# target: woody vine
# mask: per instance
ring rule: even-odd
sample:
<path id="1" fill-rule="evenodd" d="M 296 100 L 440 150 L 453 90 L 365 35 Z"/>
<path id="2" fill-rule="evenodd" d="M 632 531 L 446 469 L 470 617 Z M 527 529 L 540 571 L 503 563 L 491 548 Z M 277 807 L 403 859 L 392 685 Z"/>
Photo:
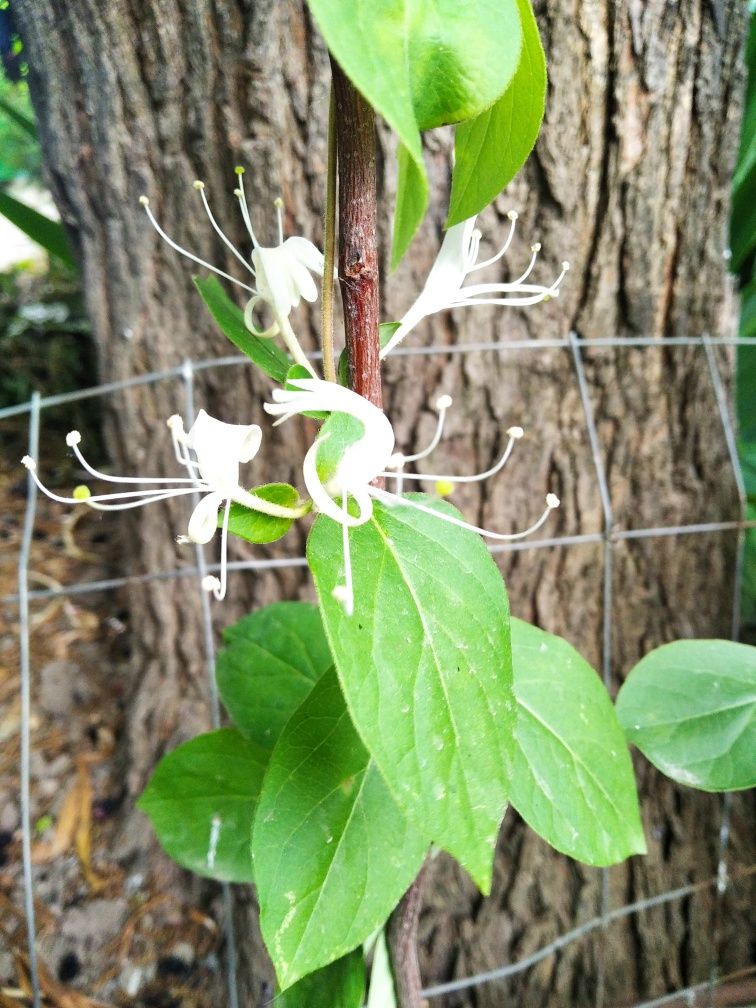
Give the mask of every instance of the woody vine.
<path id="1" fill-rule="evenodd" d="M 333 57 L 324 252 L 303 236 L 284 237 L 284 205 L 276 201 L 277 239 L 269 243 L 246 199 L 242 165 L 233 188 L 251 248 L 240 251 L 220 229 L 201 179 L 194 186 L 201 209 L 241 267 L 241 280 L 177 245 L 159 224 L 160 194 L 145 194 L 141 204 L 160 238 L 214 276 L 195 279 L 199 294 L 224 334 L 276 384 L 264 408 L 277 424 L 307 415 L 321 425 L 300 466 L 305 494 L 284 482 L 247 488 L 240 468 L 253 461 L 264 435 L 260 426 L 227 423 L 200 411 L 187 430 L 179 415 L 167 419 L 181 476 L 115 477 L 90 466 L 75 430 L 66 439 L 89 480 L 114 485 L 113 492 L 93 492 L 88 482 L 65 497 L 46 488 L 31 457 L 23 461 L 42 491 L 61 502 L 108 511 L 199 493 L 180 541 L 220 544 L 220 564 L 202 585 L 220 602 L 229 589 L 226 557 L 229 534 L 260 544 L 281 538 L 297 520 L 312 521 L 306 552 L 319 605 L 281 602 L 251 614 L 226 630 L 216 678 L 232 726 L 198 736 L 162 760 L 140 802 L 166 851 L 182 865 L 209 878 L 256 885 L 263 935 L 281 987 L 277 1003 L 292 1008 L 328 1005 L 416 1008 L 423 1002 L 415 949 L 424 862 L 436 848 L 455 856 L 484 894 L 489 891 L 496 834 L 508 803 L 556 849 L 592 865 L 606 865 L 646 851 L 627 741 L 633 741 L 659 769 L 684 784 L 714 791 L 749 787 L 756 781 L 754 734 L 755 650 L 724 641 L 676 641 L 652 652 L 630 673 L 615 707 L 594 671 L 567 642 L 511 617 L 504 583 L 483 539 L 515 540 L 539 529 L 560 504 L 553 487 L 533 488 L 543 501 L 516 531 L 477 528 L 436 492 L 403 492 L 405 483 L 449 491 L 456 483 L 497 477 L 524 431 L 511 425 L 502 455 L 480 474 L 425 471 L 442 436 L 451 397 L 438 390 L 436 433 L 426 446 L 399 446 L 381 401 L 381 362 L 427 315 L 489 304 L 525 307 L 558 295 L 569 265 L 543 282 L 536 242 L 519 270 L 507 262 L 518 214 L 492 254 L 481 256 L 476 216 L 512 178 L 533 147 L 543 113 L 547 71 L 529 0 L 491 0 L 471 6 L 440 0 L 431 12 L 407 1 L 361 6 L 338 0 L 308 0 Z M 399 171 L 392 258 L 398 266 L 429 201 L 420 134 L 439 125 L 456 124 L 449 225 L 423 290 L 399 322 L 380 321 L 375 158 L 375 112 L 398 132 Z M 298 343 L 293 315 L 301 299 L 316 301 L 320 280 L 322 376 Z M 335 360 L 332 303 L 335 263 L 343 303 L 345 352 Z M 243 291 L 244 309 L 238 307 L 225 288 Z"/>

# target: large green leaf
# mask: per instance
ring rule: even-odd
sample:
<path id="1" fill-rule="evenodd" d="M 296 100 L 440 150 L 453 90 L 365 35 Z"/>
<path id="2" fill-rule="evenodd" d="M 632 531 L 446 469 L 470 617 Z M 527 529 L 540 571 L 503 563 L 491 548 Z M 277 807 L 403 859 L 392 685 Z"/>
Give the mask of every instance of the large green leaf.
<path id="1" fill-rule="evenodd" d="M 311 690 L 314 684 L 333 663 L 316 605 L 302 602 L 279 602 L 256 611 L 224 630 L 225 646 L 217 656 L 216 677 L 221 698 L 237 728 L 246 736 L 265 749 L 272 749 L 285 723 Z"/>
<path id="2" fill-rule="evenodd" d="M 546 91 L 546 63 L 536 23 L 529 0 L 517 0 L 523 31 L 523 45 L 517 70 L 507 89 L 494 105 L 473 119 L 457 126 L 455 140 L 455 160 L 447 226 L 451 226 L 476 214 L 492 201 L 520 170 L 535 144 L 543 117 Z"/>
<path id="3" fill-rule="evenodd" d="M 252 543 L 259 544 L 271 543 L 283 537 L 289 531 L 294 519 L 271 516 L 237 503 L 232 502 L 229 515 L 229 532 Z M 285 483 L 273 483 L 252 488 L 249 492 L 267 502 L 290 508 L 298 507 L 301 503 L 298 493 L 294 487 Z M 221 507 L 218 517 L 218 526 L 222 527 L 225 513 Z"/>
<path id="4" fill-rule="evenodd" d="M 679 783 L 709 791 L 739 790 L 756 785 L 756 647 L 723 640 L 681 640 L 657 648 L 639 662 L 630 673 L 619 694 L 617 704 L 618 716 L 627 736 L 659 770 Z"/>
<path id="5" fill-rule="evenodd" d="M 179 864 L 202 876 L 224 881 L 252 882 L 252 867 L 249 846 L 250 829 L 268 755 L 265 751 L 232 729 L 223 729 L 198 736 L 175 749 L 160 761 L 147 787 L 138 802 L 138 807 L 148 815 L 163 848 Z"/>
<path id="6" fill-rule="evenodd" d="M 291 363 L 287 355 L 270 339 L 261 339 L 253 335 L 246 327 L 243 313 L 227 294 L 215 276 L 202 277 L 194 276 L 194 283 L 205 304 L 218 326 L 231 342 L 266 374 L 276 382 L 283 383 Z"/>
<path id="7" fill-rule="evenodd" d="M 517 702 L 517 725 L 511 803 L 531 827 L 556 849 L 588 864 L 605 866 L 646 851 L 633 771 L 628 748 L 614 709 L 600 678 L 580 654 L 567 641 L 514 618 L 511 623 L 515 697 Z"/>
<path id="8" fill-rule="evenodd" d="M 340 0 L 307 0 L 331 52 L 356 87 L 396 131 L 403 146 L 403 158 L 413 163 L 412 173 L 399 188 L 411 186 L 411 197 L 405 192 L 403 213 L 395 228 L 392 261 L 395 265 L 401 258 L 427 205 L 427 185 L 419 132 L 438 125 L 457 122 L 480 114 L 504 92 L 518 65 L 522 34 L 516 0 L 479 0 L 474 4 L 461 4 L 456 0 L 382 0 L 355 0 L 347 5 Z"/>
<path id="9" fill-rule="evenodd" d="M 58 222 L 47 217 L 13 197 L 6 192 L 0 190 L 0 213 L 33 241 L 67 265 L 76 267 L 63 226 Z"/>
<path id="10" fill-rule="evenodd" d="M 475 534 L 407 506 L 386 507 L 376 503 L 371 520 L 349 532 L 355 597 L 354 614 L 349 618 L 331 593 L 344 579 L 340 526 L 324 515 L 315 521 L 308 543 L 308 558 L 315 580 L 326 631 L 352 718 L 403 811 L 460 861 L 485 893 L 490 887 L 494 843 L 507 800 L 514 743 L 514 715 L 508 606 L 503 580 L 482 540 Z M 414 493 L 409 498 L 448 515 L 459 516 L 449 504 Z"/>
<path id="11" fill-rule="evenodd" d="M 359 948 L 327 966 L 308 975 L 277 996 L 274 1001 L 275 1008 L 362 1008 L 365 989 L 365 963 L 362 949 Z"/>
<path id="12" fill-rule="evenodd" d="M 287 723 L 271 755 L 254 824 L 252 846 L 262 932 L 282 989 L 353 949 L 381 925 L 419 871 L 429 840 L 407 823 L 351 723 L 335 672 L 323 676 Z"/>

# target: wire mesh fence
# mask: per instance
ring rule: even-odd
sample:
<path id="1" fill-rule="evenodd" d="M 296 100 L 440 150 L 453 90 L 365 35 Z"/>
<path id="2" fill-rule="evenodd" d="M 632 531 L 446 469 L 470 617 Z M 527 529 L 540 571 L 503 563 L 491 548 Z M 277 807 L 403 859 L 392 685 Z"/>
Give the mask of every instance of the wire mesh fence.
<path id="1" fill-rule="evenodd" d="M 476 352 L 562 349 L 570 353 L 601 506 L 601 530 L 501 544 L 490 547 L 493 554 L 599 544 L 602 552 L 601 587 L 602 608 L 601 671 L 605 685 L 610 688 L 612 673 L 612 614 L 614 610 L 614 556 L 617 545 L 623 541 L 730 532 L 738 538 L 733 585 L 731 635 L 738 639 L 744 531 L 756 523 L 746 520 L 746 495 L 726 388 L 717 359 L 717 348 L 756 343 L 756 339 L 684 337 L 661 340 L 641 337 L 583 339 L 571 332 L 566 338 L 474 343 L 398 349 L 397 356 L 457 355 Z M 631 529 L 617 528 L 584 361 L 584 351 L 588 348 L 699 347 L 705 358 L 741 511 L 736 519 Z M 194 563 L 167 571 L 144 573 L 35 589 L 30 589 L 30 554 L 35 527 L 37 488 L 30 477 L 18 562 L 18 591 L 2 600 L 18 608 L 21 691 L 20 744 L 20 793 L 24 898 L 30 979 L 34 1008 L 41 1006 L 40 973 L 37 955 L 30 794 L 32 679 L 30 606 L 33 601 L 114 591 L 128 585 L 193 578 L 200 580 L 219 566 L 206 562 L 202 546 L 195 546 Z M 523 958 L 488 971 L 428 987 L 423 994 L 430 999 L 519 975 L 594 932 L 604 933 L 613 923 L 659 906 L 677 902 L 711 888 L 720 901 L 735 878 L 742 880 L 756 872 L 752 866 L 732 877 L 728 869 L 731 803 L 728 795 L 723 796 L 718 827 L 718 868 L 714 877 L 620 906 L 610 907 L 608 869 L 603 869 L 599 913 Z M 237 355 L 198 361 L 186 360 L 175 367 L 64 394 L 42 396 L 35 394 L 26 402 L 0 410 L 0 422 L 18 416 L 28 419 L 28 453 L 38 457 L 40 419 L 46 409 L 176 378 L 183 386 L 184 411 L 189 422 L 195 413 L 195 374 L 246 363 L 246 358 Z M 720 976 L 719 962 L 714 961 L 707 982 L 670 992 L 635 1007 L 646 1008 L 676 1004 L 713 1004 L 713 991 L 726 981 L 756 974 L 756 967 L 739 971 L 737 975 Z M 237 955 L 230 887 L 223 886 L 226 974 L 229 1008 L 238 1008 Z M 221 723 L 221 714 L 214 673 L 215 645 L 208 594 L 200 590 L 209 703 L 214 727 Z M 304 556 L 293 556 L 228 562 L 229 571 L 306 567 Z M 596 994 L 597 1007 L 604 1003 L 601 989 Z"/>

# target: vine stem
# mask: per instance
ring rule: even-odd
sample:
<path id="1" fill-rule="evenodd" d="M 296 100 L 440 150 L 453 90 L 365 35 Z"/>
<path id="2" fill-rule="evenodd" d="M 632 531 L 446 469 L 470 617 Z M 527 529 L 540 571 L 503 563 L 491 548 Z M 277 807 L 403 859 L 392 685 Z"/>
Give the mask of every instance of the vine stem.
<path id="1" fill-rule="evenodd" d="M 339 251 L 339 279 L 344 309 L 345 333 L 351 388 L 376 406 L 382 409 L 382 395 L 379 350 L 379 278 L 376 223 L 377 200 L 375 115 L 371 107 L 351 83 L 336 62 L 331 59 L 335 99 L 336 143 L 338 166 Z"/>
<path id="2" fill-rule="evenodd" d="M 399 903 L 389 919 L 387 931 L 387 940 L 398 1008 L 427 1008 L 428 1003 L 422 996 L 422 984 L 417 952 L 417 939 L 419 919 L 422 903 L 423 887 L 428 867 L 427 859 L 418 875 Z"/>
<path id="3" fill-rule="evenodd" d="M 327 162 L 326 191 L 324 215 L 324 263 L 322 293 L 321 330 L 321 342 L 323 357 L 323 369 L 325 381 L 337 382 L 334 362 L 333 329 L 333 305 L 335 245 L 336 191 L 337 161 L 335 122 L 335 93 L 333 83 L 330 92 L 327 138 Z"/>
<path id="4" fill-rule="evenodd" d="M 375 113 L 332 58 L 336 145 L 338 168 L 339 249 L 339 279 L 344 309 L 345 331 L 351 389 L 382 409 L 379 330 L 379 280 L 377 238 L 377 191 Z M 390 959 L 399 1008 L 424 1008 L 417 954 L 417 931 L 422 900 L 423 868 L 389 919 L 387 934 Z"/>

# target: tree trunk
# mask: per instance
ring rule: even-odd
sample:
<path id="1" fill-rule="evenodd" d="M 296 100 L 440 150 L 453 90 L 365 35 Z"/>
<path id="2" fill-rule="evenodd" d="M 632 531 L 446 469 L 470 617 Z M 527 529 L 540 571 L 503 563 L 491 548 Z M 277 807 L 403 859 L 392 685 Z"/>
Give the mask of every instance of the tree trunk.
<path id="1" fill-rule="evenodd" d="M 703 350 L 665 344 L 666 337 L 729 333 L 724 252 L 730 176 L 739 125 L 746 9 L 741 0 L 571 0 L 539 1 L 535 6 L 549 58 L 550 86 L 544 130 L 524 172 L 480 219 L 485 241 L 499 247 L 513 206 L 522 214 L 508 260 L 516 274 L 534 240 L 544 244 L 538 279 L 552 279 L 564 257 L 573 263 L 559 299 L 521 312 L 486 306 L 437 317 L 411 339 L 445 345 L 545 337 L 649 336 L 659 341 L 652 349 L 591 347 L 583 355 L 618 529 L 735 519 L 735 490 Z M 328 55 L 301 0 L 13 0 L 31 66 L 31 85 L 53 194 L 76 245 L 99 343 L 102 380 L 118 380 L 229 352 L 192 290 L 190 266 L 155 236 L 137 202 L 147 192 L 159 221 L 179 243 L 233 273 L 236 265 L 209 228 L 191 183 L 200 176 L 223 228 L 244 242 L 233 196 L 234 164 L 246 165 L 247 192 L 260 232 L 274 233 L 273 197 L 285 199 L 287 230 L 320 241 L 328 96 Z M 498 457 L 505 427 L 521 423 L 528 433 L 503 477 L 455 492 L 455 504 L 490 528 L 523 527 L 540 509 L 544 492 L 554 488 L 564 502 L 547 534 L 601 532 L 603 514 L 571 353 L 546 348 L 393 358 L 387 367 L 386 404 L 404 451 L 424 444 L 435 423 L 429 404 L 441 390 L 454 396 L 449 435 L 437 452 L 439 471 L 473 471 Z M 728 894 L 715 931 L 713 890 L 615 924 L 518 977 L 434 1002 L 441 1005 L 592 1005 L 603 983 L 607 1005 L 623 1005 L 707 977 L 714 953 L 724 973 L 748 962 L 747 900 L 743 883 Z M 432 873 L 422 922 L 424 981 L 435 982 L 514 961 L 598 911 L 602 876 L 553 853 L 509 812 L 503 827 L 493 895 L 484 902 L 459 870 L 441 858 Z M 735 535 L 721 533 L 620 542 L 614 547 L 612 687 L 645 651 L 674 637 L 728 635 Z M 141 586 L 129 599 L 135 661 L 123 757 L 129 794 L 136 797 L 158 755 L 208 721 L 198 586 L 185 580 Z M 609 872 L 612 906 L 716 874 L 720 799 L 671 786 L 638 760 L 650 854 Z M 601 651 L 602 544 L 590 544 L 500 555 L 515 613 L 569 638 L 599 668 Z M 434 202 L 404 266 L 388 277 L 389 210 L 396 183 L 392 139 L 383 127 L 378 131 L 384 320 L 398 317 L 421 287 L 441 240 L 449 177 L 449 138 L 444 131 L 426 139 Z M 107 403 L 110 448 L 125 471 L 158 473 L 174 469 L 163 420 L 184 407 L 181 382 L 173 379 L 115 394 Z M 186 509 L 157 504 L 126 525 L 128 570 L 141 573 L 192 561 L 173 543 Z M 264 422 L 260 402 L 268 384 L 241 367 L 206 371 L 196 377 L 196 402 L 228 421 Z M 255 604 L 310 593 L 298 569 L 231 576 L 231 602 L 214 610 L 220 626 Z M 293 422 L 266 435 L 267 454 L 255 478 L 296 480 L 305 437 Z M 240 946 L 242 1005 L 259 1005 L 267 971 L 254 938 Z M 122 826 L 122 855 L 155 867 L 163 863 L 147 841 L 143 818 L 130 810 Z M 748 861 L 749 811 L 735 798 L 731 855 L 735 865 Z M 318 308 L 302 308 L 294 326 L 306 338 L 316 332 Z M 250 896 L 243 893 L 237 917 L 249 920 Z M 285 552 L 300 555 L 302 543 L 292 533 Z M 236 543 L 237 557 L 264 554 Z"/>

